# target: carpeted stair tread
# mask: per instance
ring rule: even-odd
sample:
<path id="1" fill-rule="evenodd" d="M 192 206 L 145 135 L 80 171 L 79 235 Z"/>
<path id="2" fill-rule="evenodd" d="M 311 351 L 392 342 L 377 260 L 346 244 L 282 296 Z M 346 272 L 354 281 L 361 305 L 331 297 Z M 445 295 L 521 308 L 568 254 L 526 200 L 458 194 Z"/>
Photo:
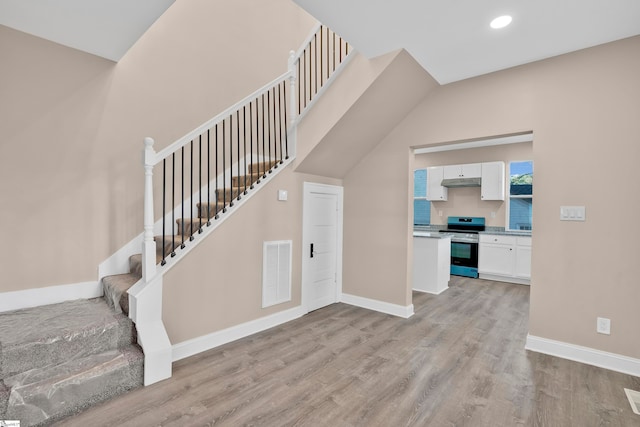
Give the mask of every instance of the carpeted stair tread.
<path id="1" fill-rule="evenodd" d="M 244 187 L 230 187 L 232 188 L 215 189 L 216 199 L 218 203 L 228 203 L 240 196 L 244 195 Z"/>
<path id="2" fill-rule="evenodd" d="M 204 229 L 207 225 L 206 226 L 207 221 L 203 218 L 180 218 L 176 220 L 178 226 L 179 232 L 184 230 L 186 238 L 194 234 L 196 234 L 201 227 Z M 181 227 L 184 222 L 184 229 Z"/>
<path id="3" fill-rule="evenodd" d="M 231 182 L 231 186 L 236 187 L 243 187 L 244 189 L 245 184 L 248 189 L 252 184 L 259 180 L 262 174 L 257 172 L 253 172 L 245 175 L 238 176 L 233 176 Z M 245 176 L 247 177 L 245 182 Z"/>
<path id="4" fill-rule="evenodd" d="M 263 174 L 267 172 L 277 164 L 281 162 L 273 160 L 275 161 L 270 161 L 256 162 L 251 164 L 250 163 L 248 169 L 250 174 L 251 173 L 258 173 Z"/>
<path id="5" fill-rule="evenodd" d="M 9 388 L 5 386 L 5 385 L 2 379 L 0 379 L 0 420 L 5 420 L 7 419 L 6 415 L 8 404 L 10 392 Z"/>
<path id="6" fill-rule="evenodd" d="M 175 229 L 177 234 L 173 235 L 164 235 L 164 256 L 167 257 L 172 253 L 172 249 L 178 250 L 183 242 L 188 239 L 188 235 L 184 238 L 177 233 L 179 233 L 178 228 Z M 162 259 L 162 248 L 163 236 L 155 236 L 154 239 L 156 243 L 156 257 L 160 256 L 160 259 Z M 171 230 L 166 231 L 171 233 Z"/>
<path id="7" fill-rule="evenodd" d="M 65 417 L 79 412 L 88 407 L 143 385 L 143 353 L 136 344 L 112 350 L 77 359 L 73 359 L 61 364 L 35 369 L 12 376 L 4 380 L 10 391 L 8 408 L 4 419 L 20 419 L 23 425 L 48 424 Z"/>
<path id="8" fill-rule="evenodd" d="M 198 203 L 197 206 L 198 216 L 201 218 L 207 218 L 207 212 L 208 214 L 208 218 L 212 218 L 218 213 L 222 211 L 225 205 L 221 200 L 217 202 L 206 202 Z"/>
<path id="9" fill-rule="evenodd" d="M 129 261 L 130 269 L 130 273 L 137 275 L 140 279 L 142 276 L 142 254 L 135 254 L 130 257 Z M 156 257 L 156 264 L 160 264 L 162 259 L 161 253 L 157 250 Z"/>
<path id="10" fill-rule="evenodd" d="M 207 220 L 203 218 L 181 218 L 176 220 L 178 227 L 181 231 L 182 227 L 182 223 L 184 223 L 184 229 L 187 233 L 187 237 L 188 235 L 197 233 L 200 228 L 205 229 L 207 226 Z"/>
<path id="11" fill-rule="evenodd" d="M 128 314 L 129 310 L 128 291 L 142 276 L 134 272 L 135 273 L 129 273 L 116 275 L 106 276 L 102 278 L 104 293 L 104 298 L 108 305 L 117 313 L 123 313 Z"/>
<path id="12" fill-rule="evenodd" d="M 61 303 L 0 313 L 0 348 L 1 352 L 0 365 L 0 379 L 22 372 L 102 352 L 107 350 L 125 346 L 135 342 L 135 335 L 133 323 L 123 314 L 114 313 L 102 298 L 69 301 Z"/>

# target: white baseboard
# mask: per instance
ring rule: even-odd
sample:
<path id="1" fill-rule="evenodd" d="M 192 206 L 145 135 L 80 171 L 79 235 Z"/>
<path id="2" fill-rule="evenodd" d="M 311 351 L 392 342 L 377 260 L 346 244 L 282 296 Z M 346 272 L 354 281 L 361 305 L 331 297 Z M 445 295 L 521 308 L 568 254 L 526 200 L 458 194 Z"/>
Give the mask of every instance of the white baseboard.
<path id="1" fill-rule="evenodd" d="M 559 341 L 528 335 L 526 342 L 525 349 L 566 359 L 599 367 L 622 373 L 640 377 L 640 359 L 633 358 L 621 355 Z"/>
<path id="2" fill-rule="evenodd" d="M 413 304 L 407 306 L 403 306 L 367 298 L 348 294 L 342 293 L 341 298 L 341 302 L 347 304 L 356 306 L 404 318 L 410 318 L 414 313 L 414 309 Z"/>
<path id="3" fill-rule="evenodd" d="M 0 293 L 0 312 L 4 312 L 26 308 L 59 303 L 70 300 L 94 298 L 103 296 L 103 287 L 99 281 L 62 285 Z"/>
<path id="4" fill-rule="evenodd" d="M 129 265 L 129 259 L 132 255 L 142 253 L 143 233 L 140 234 L 127 243 L 98 266 L 98 278 L 101 279 L 106 276 L 120 274 L 125 274 L 130 272 Z"/>
<path id="5" fill-rule="evenodd" d="M 530 285 L 531 283 L 530 279 L 519 278 L 506 276 L 496 275 L 494 274 L 480 273 L 478 278 L 482 279 L 496 281 L 511 283 L 525 285 Z"/>
<path id="6" fill-rule="evenodd" d="M 177 361 L 182 359 L 214 348 L 225 344 L 251 335 L 279 325 L 298 318 L 305 314 L 301 306 L 300 306 L 254 320 L 203 336 L 178 343 L 172 346 L 173 361 Z"/>
<path id="7" fill-rule="evenodd" d="M 413 288 L 412 291 L 418 292 L 431 294 L 434 295 L 439 295 L 445 291 L 449 289 L 448 285 L 447 287 L 444 288 L 436 292 L 426 291 L 427 290 Z"/>

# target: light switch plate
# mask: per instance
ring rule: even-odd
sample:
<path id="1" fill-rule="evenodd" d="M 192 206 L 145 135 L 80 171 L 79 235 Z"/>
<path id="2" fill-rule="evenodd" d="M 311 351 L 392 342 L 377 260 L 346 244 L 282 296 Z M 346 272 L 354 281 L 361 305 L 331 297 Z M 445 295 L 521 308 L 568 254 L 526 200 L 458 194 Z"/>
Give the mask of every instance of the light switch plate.
<path id="1" fill-rule="evenodd" d="M 288 198 L 288 194 L 287 190 L 278 190 L 278 200 L 281 201 L 286 201 Z"/>
<path id="2" fill-rule="evenodd" d="M 585 206 L 560 206 L 560 221 L 586 221 L 586 210 Z"/>

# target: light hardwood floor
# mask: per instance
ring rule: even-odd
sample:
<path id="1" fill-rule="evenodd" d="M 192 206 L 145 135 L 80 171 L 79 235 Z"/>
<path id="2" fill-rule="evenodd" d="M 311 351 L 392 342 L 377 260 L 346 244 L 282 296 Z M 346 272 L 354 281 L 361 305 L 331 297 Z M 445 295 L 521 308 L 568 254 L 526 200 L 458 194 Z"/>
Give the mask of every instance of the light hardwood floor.
<path id="1" fill-rule="evenodd" d="M 175 363 L 173 378 L 114 399 L 58 424 L 66 426 L 289 426 L 493 426 L 640 426 L 640 416 L 632 413 L 622 388 L 640 389 L 640 378 L 523 350 L 528 327 L 529 288 L 525 286 L 452 277 L 450 289 L 438 296 L 414 293 L 415 316 L 404 319 L 342 304 L 336 304 L 313 312 L 298 320 Z"/>

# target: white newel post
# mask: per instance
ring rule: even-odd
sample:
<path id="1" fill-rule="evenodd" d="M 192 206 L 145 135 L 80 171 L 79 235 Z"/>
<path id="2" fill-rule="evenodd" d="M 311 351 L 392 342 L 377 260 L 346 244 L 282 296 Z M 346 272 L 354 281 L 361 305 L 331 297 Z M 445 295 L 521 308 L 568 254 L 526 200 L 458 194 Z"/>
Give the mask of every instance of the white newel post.
<path id="1" fill-rule="evenodd" d="M 155 163 L 156 154 L 153 148 L 154 140 L 148 137 L 144 139 L 144 170 L 145 174 L 144 195 L 144 229 L 142 255 L 142 273 L 144 282 L 147 283 L 152 280 L 156 273 L 156 246 L 153 229 L 154 229 L 153 182 L 153 167 Z"/>
<path id="2" fill-rule="evenodd" d="M 295 157 L 296 151 L 296 134 L 295 130 L 297 126 L 296 122 L 297 118 L 296 87 L 296 82 L 297 78 L 296 71 L 296 65 L 297 59 L 294 51 L 292 49 L 289 54 L 288 65 L 288 69 L 290 73 L 289 81 L 290 85 L 290 118 L 291 116 L 289 128 L 291 130 L 291 134 L 289 152 L 291 157 Z"/>

